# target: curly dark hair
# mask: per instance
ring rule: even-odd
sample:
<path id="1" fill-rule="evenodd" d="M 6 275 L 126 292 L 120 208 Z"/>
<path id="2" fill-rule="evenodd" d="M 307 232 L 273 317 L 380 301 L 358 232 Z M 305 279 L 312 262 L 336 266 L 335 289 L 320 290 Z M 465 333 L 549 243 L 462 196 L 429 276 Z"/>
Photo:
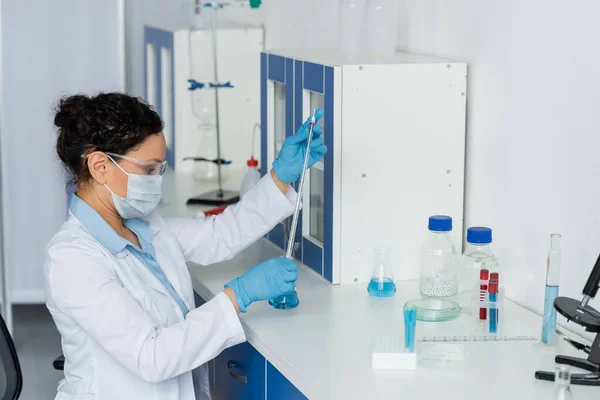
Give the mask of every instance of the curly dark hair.
<path id="1" fill-rule="evenodd" d="M 163 129 L 163 123 L 154 109 L 140 98 L 133 97 L 120 93 L 101 93 L 95 96 L 77 95 L 61 98 L 55 110 L 54 124 L 57 128 L 58 136 L 56 147 L 58 155 L 64 165 L 73 175 L 76 182 L 81 183 L 87 181 L 90 177 L 86 159 L 81 156 L 94 151 L 110 152 L 123 155 L 141 144 L 148 136 L 160 133 Z"/>

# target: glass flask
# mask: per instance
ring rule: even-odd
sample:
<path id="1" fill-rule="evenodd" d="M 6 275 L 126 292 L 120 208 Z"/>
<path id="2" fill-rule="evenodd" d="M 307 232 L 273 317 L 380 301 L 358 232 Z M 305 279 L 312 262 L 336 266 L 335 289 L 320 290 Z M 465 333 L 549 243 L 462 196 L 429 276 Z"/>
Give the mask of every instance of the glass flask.
<path id="1" fill-rule="evenodd" d="M 391 249 L 387 247 L 380 248 L 375 248 L 373 254 L 374 254 L 373 267 L 371 279 L 368 285 L 368 291 L 371 296 L 378 297 L 388 297 L 393 296 L 396 291 L 396 286 L 393 278 L 391 262 Z"/>
<path id="2" fill-rule="evenodd" d="M 565 365 L 561 365 L 556 367 L 555 381 L 554 400 L 572 400 L 573 396 L 570 387 L 570 380 L 571 376 L 569 367 Z"/>
<path id="3" fill-rule="evenodd" d="M 456 249 L 450 238 L 450 233 L 452 230 L 452 218 L 448 216 L 437 215 L 429 218 L 428 228 L 429 234 L 421 249 L 420 258 L 420 292 L 423 297 L 432 298 L 453 298 L 457 292 L 457 271 L 456 267 L 457 255 Z"/>
<path id="4" fill-rule="evenodd" d="M 200 111 L 199 122 L 197 128 L 197 132 L 200 137 L 198 150 L 195 156 L 203 158 L 210 161 L 200 160 L 194 161 L 194 166 L 192 172 L 195 181 L 216 183 L 218 174 L 216 163 L 211 161 L 217 159 L 217 146 L 215 116 L 208 108 L 204 108 Z M 230 165 L 222 164 L 221 168 L 222 182 L 226 181 L 229 177 L 229 173 Z M 223 153 L 223 149 L 221 149 L 221 157 L 224 158 Z"/>
<path id="5" fill-rule="evenodd" d="M 297 291 L 292 292 L 269 300 L 269 304 L 274 308 L 279 309 L 291 309 L 295 308 L 299 305 L 299 301 Z"/>

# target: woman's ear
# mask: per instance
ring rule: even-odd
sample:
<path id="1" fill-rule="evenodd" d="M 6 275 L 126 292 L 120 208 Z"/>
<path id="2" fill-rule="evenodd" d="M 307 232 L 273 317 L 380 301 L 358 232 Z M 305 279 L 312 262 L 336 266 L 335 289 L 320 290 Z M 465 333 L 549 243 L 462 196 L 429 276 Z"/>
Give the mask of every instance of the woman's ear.
<path id="1" fill-rule="evenodd" d="M 107 163 L 110 162 L 105 154 L 101 152 L 94 152 L 87 155 L 87 164 L 91 177 L 101 185 L 105 184 L 107 180 Z"/>

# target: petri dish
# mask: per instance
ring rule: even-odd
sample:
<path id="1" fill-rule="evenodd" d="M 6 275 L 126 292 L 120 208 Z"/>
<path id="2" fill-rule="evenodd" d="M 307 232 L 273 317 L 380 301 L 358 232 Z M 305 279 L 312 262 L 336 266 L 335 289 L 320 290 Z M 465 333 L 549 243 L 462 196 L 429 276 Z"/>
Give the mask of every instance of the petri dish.
<path id="1" fill-rule="evenodd" d="M 430 322 L 442 322 L 454 320 L 460 316 L 461 307 L 456 302 L 444 299 L 433 299 L 417 299 L 409 301 L 404 305 L 405 310 L 415 306 L 417 313 L 416 319 L 419 321 Z"/>

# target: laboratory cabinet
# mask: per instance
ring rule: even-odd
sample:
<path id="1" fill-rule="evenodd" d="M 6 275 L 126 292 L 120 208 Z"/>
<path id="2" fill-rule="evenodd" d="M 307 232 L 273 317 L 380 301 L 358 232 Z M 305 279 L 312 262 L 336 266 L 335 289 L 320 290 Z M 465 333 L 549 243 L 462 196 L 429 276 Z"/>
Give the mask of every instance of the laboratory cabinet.
<path id="1" fill-rule="evenodd" d="M 307 400 L 307 398 L 284 376 L 270 363 L 267 360 L 267 382 L 266 389 L 267 393 L 266 398 L 270 400 Z"/>
<path id="2" fill-rule="evenodd" d="M 261 139 L 262 174 L 266 174 L 285 136 L 292 135 L 315 108 L 324 108 L 324 117 L 320 121 L 328 151 L 324 159 L 308 171 L 304 185 L 302 218 L 297 231 L 296 257 L 332 284 L 366 283 L 370 279 L 373 248 L 391 247 L 394 278 L 398 280 L 418 279 L 419 273 L 419 250 L 426 237 L 428 216 L 438 214 L 451 215 L 454 221 L 453 242 L 462 244 L 467 66 L 463 63 L 415 54 L 400 53 L 385 59 L 358 56 L 351 61 L 335 51 L 321 50 L 275 50 L 261 54 Z M 266 237 L 283 248 L 286 233 L 284 224 L 270 232 Z M 285 83 L 285 92 L 279 87 Z M 278 100 L 283 92 L 284 100 Z"/>
<path id="3" fill-rule="evenodd" d="M 295 88 L 293 60 L 275 55 L 268 57 L 265 53 L 261 53 L 260 91 L 261 95 L 261 145 L 260 158 L 261 171 L 263 175 L 270 170 L 272 163 L 277 157 L 285 139 L 294 134 L 298 126 L 294 113 L 294 96 Z M 267 234 L 267 238 L 281 248 L 285 250 L 292 218 L 288 218 L 278 224 Z M 301 258 L 302 250 L 302 241 L 296 241 L 294 254 L 296 258 Z M 299 220 L 298 224 L 299 228 L 303 222 Z M 265 139 L 268 135 L 269 140 Z"/>
<path id="4" fill-rule="evenodd" d="M 213 360 L 209 362 L 209 378 L 212 390 L 220 399 L 227 400 L 303 400 L 307 398 L 250 344 L 246 342 L 226 349 Z M 206 301 L 194 292 L 196 307 L 200 307 Z"/>
<path id="5" fill-rule="evenodd" d="M 214 361 L 214 392 L 226 400 L 304 400 L 308 399 L 302 393 L 254 348 L 247 342 L 232 347 L 222 352 Z"/>
<path id="6" fill-rule="evenodd" d="M 164 121 L 164 133 L 167 144 L 167 159 L 170 166 L 178 172 L 193 172 L 195 177 L 202 181 L 216 180 L 216 164 L 211 162 L 194 162 L 188 157 L 200 157 L 212 160 L 217 159 L 216 138 L 216 101 L 215 90 L 219 90 L 218 104 L 221 141 L 221 157 L 233 163 L 223 168 L 224 178 L 240 177 L 247 171 L 247 161 L 252 154 L 257 158 L 261 155 L 258 135 L 253 141 L 253 132 L 260 119 L 259 75 L 260 63 L 258 55 L 263 48 L 263 28 L 248 25 L 220 23 L 216 31 L 217 51 L 217 63 L 213 56 L 213 35 L 210 29 L 169 28 L 144 26 L 145 87 L 145 100 L 154 107 Z"/>
<path id="7" fill-rule="evenodd" d="M 214 389 L 216 393 L 223 397 L 224 400 L 237 400 L 241 399 L 248 400 L 265 400 L 265 380 L 266 382 L 265 358 L 247 342 L 226 349 L 214 359 Z"/>

